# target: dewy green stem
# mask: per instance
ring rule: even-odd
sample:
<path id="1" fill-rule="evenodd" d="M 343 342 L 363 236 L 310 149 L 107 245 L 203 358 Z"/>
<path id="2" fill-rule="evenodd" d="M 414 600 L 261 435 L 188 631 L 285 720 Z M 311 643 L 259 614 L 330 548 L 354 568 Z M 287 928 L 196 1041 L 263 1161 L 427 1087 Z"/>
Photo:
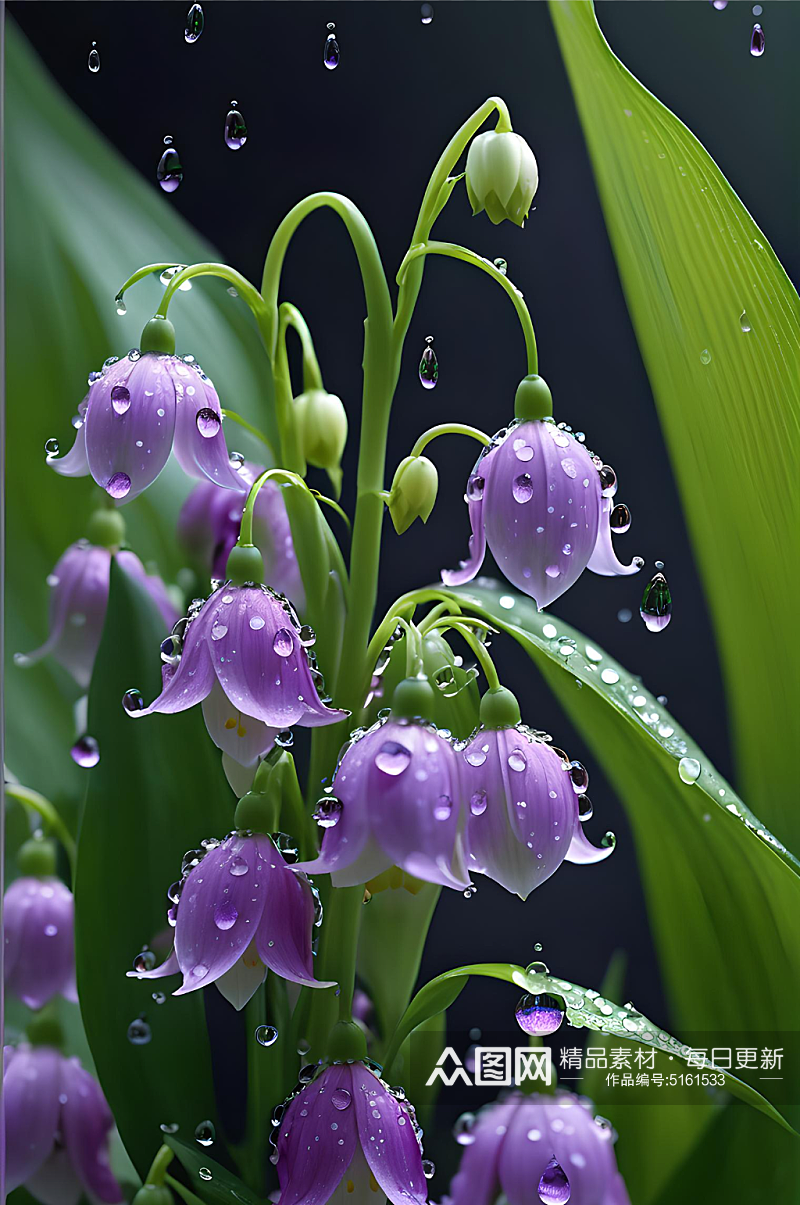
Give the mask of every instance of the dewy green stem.
<path id="1" fill-rule="evenodd" d="M 156 312 L 157 316 L 166 317 L 169 305 L 173 296 L 183 283 L 197 276 L 212 275 L 226 280 L 234 285 L 242 298 L 251 309 L 261 325 L 265 316 L 265 307 L 263 298 L 256 288 L 239 272 L 225 264 L 206 262 L 191 265 L 182 269 L 171 278 Z"/>
<path id="2" fill-rule="evenodd" d="M 473 438 L 485 446 L 490 445 L 491 437 L 475 427 L 459 423 L 447 423 L 437 425 L 429 429 L 419 436 L 411 451 L 411 456 L 419 456 L 433 439 L 446 434 L 460 434 Z"/>
<path id="3" fill-rule="evenodd" d="M 262 487 L 268 480 L 280 478 L 291 484 L 307 489 L 305 482 L 296 474 L 286 469 L 280 468 L 271 468 L 266 470 L 256 479 L 249 491 L 242 516 L 239 542 L 246 545 L 253 544 L 253 520 L 255 505 L 258 493 Z"/>
<path id="4" fill-rule="evenodd" d="M 323 381 L 310 330 L 302 314 L 296 306 L 288 302 L 283 302 L 279 308 L 279 328 L 282 336 L 285 337 L 285 331 L 291 327 L 297 334 L 301 342 L 303 361 L 303 390 L 324 389 Z"/>

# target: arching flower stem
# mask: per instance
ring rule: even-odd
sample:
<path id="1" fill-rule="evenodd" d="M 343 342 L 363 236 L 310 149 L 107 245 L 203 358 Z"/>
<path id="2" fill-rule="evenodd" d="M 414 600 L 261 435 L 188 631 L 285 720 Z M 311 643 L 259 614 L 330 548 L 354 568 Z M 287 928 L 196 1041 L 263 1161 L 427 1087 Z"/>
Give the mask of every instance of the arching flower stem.
<path id="1" fill-rule="evenodd" d="M 419 436 L 411 451 L 411 456 L 419 456 L 433 439 L 446 434 L 459 434 L 473 438 L 484 446 L 488 446 L 492 439 L 479 429 L 465 424 L 457 423 L 444 423 L 430 428 Z"/>
<path id="2" fill-rule="evenodd" d="M 41 818 L 58 839 L 64 848 L 70 865 L 71 877 L 74 883 L 76 855 L 75 843 L 64 822 L 50 801 L 40 794 L 19 784 L 5 782 L 4 793 Z"/>

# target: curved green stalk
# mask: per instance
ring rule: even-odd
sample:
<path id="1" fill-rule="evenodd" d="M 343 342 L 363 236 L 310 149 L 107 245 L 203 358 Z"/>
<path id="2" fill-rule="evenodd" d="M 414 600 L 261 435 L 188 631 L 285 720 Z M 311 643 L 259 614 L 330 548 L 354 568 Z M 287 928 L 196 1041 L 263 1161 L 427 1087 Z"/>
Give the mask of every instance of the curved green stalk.
<path id="1" fill-rule="evenodd" d="M 467 620 L 450 619 L 452 620 L 438 620 L 431 628 L 448 628 L 458 633 L 474 654 L 485 675 L 489 690 L 497 690 L 501 685 L 495 665 L 486 647 L 473 631 L 473 624 Z M 486 628 L 486 625 L 479 622 L 479 626 Z"/>
<path id="2" fill-rule="evenodd" d="M 4 786 L 5 794 L 42 818 L 46 825 L 57 837 L 64 848 L 68 858 L 73 882 L 75 874 L 76 851 L 75 842 L 55 808 L 45 797 L 34 791 L 20 785 L 6 782 Z"/>
<path id="3" fill-rule="evenodd" d="M 270 441 L 266 435 L 259 429 L 251 424 L 236 412 L 222 408 L 221 413 L 223 417 L 229 419 L 264 444 L 268 451 L 270 456 L 274 457 L 274 450 Z"/>
<path id="4" fill-rule="evenodd" d="M 429 429 L 419 436 L 412 449 L 410 455 L 418 457 L 432 440 L 444 434 L 461 434 L 473 438 L 486 447 L 491 443 L 491 437 L 475 427 L 459 423 L 447 423 L 437 425 Z"/>
<path id="5" fill-rule="evenodd" d="M 295 485 L 303 489 L 309 490 L 302 478 L 295 473 L 283 468 L 271 468 L 264 471 L 255 481 L 251 487 L 243 510 L 240 528 L 240 544 L 253 545 L 253 523 L 255 503 L 259 492 L 263 485 L 270 479 L 283 478 L 287 483 Z"/>
<path id="6" fill-rule="evenodd" d="M 324 389 L 323 381 L 310 330 L 302 314 L 296 306 L 288 302 L 283 302 L 279 308 L 279 326 L 282 333 L 291 327 L 297 334 L 301 343 L 303 359 L 303 390 Z"/>
<path id="7" fill-rule="evenodd" d="M 166 288 L 159 306 L 156 311 L 156 315 L 166 318 L 169 305 L 173 296 L 183 283 L 197 276 L 212 275 L 228 281 L 235 286 L 241 297 L 248 305 L 261 324 L 265 313 L 264 301 L 261 295 L 246 277 L 228 265 L 209 262 L 203 262 L 185 267 L 173 276 Z"/>

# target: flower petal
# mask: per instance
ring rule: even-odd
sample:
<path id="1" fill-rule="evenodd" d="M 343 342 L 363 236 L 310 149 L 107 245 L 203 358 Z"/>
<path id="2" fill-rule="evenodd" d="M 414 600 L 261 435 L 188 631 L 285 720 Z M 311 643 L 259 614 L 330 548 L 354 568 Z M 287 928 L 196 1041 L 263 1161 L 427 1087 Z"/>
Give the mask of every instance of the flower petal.
<path id="1" fill-rule="evenodd" d="M 12 1051 L 5 1064 L 3 1083 L 3 1102 L 5 1122 L 6 1160 L 6 1191 L 11 1191 L 27 1181 L 44 1162 L 53 1149 L 59 1114 L 59 1054 L 55 1050 L 45 1047 L 20 1046 L 15 1049 L 6 1047 L 4 1053 Z"/>
<path id="2" fill-rule="evenodd" d="M 255 934 L 256 946 L 260 957 L 267 966 L 285 979 L 313 987 L 328 987 L 333 985 L 331 981 L 317 981 L 314 976 L 312 945 L 312 935 L 315 917 L 314 898 L 308 881 L 302 872 L 297 872 L 287 864 L 269 837 L 260 835 L 255 838 L 261 860 L 259 868 L 264 894 L 264 908 Z"/>
<path id="3" fill-rule="evenodd" d="M 126 972 L 127 977 L 142 979 L 153 979 L 165 977 L 180 973 L 180 967 L 174 945 L 167 959 L 159 966 L 151 970 L 142 972 L 131 970 Z"/>
<path id="4" fill-rule="evenodd" d="M 610 525 L 610 515 L 613 508 L 613 498 L 603 497 L 602 506 L 595 546 L 588 563 L 588 568 L 599 575 L 609 576 L 618 575 L 629 575 L 639 572 L 643 563 L 640 558 L 635 557 L 631 564 L 625 565 L 619 561 L 614 550 Z"/>
<path id="5" fill-rule="evenodd" d="M 498 1163 L 509 1124 L 515 1111 L 517 1101 L 494 1103 L 480 1110 L 471 1131 L 472 1142 L 463 1149 L 459 1170 L 450 1184 L 450 1198 L 452 1205 L 491 1205 L 499 1194 Z"/>
<path id="6" fill-rule="evenodd" d="M 530 1185 L 537 1186 L 548 1163 L 554 1157 L 569 1180 L 571 1200 L 589 1205 L 601 1205 L 616 1173 L 613 1145 L 609 1131 L 604 1131 L 595 1123 L 591 1110 L 572 1095 L 564 1093 L 553 1097 L 532 1096 L 527 1098 L 516 1094 L 517 1107 L 508 1127 L 499 1162 L 500 1183 L 511 1205 L 526 1205 L 530 1198 Z"/>
<path id="7" fill-rule="evenodd" d="M 245 714 L 232 706 L 216 679 L 210 692 L 202 702 L 203 715 L 208 732 L 216 746 L 243 766 L 253 766 L 272 746 L 279 730 L 269 727 L 259 720 Z"/>
<path id="8" fill-rule="evenodd" d="M 66 477 L 81 477 L 89 474 L 89 465 L 86 447 L 86 436 L 85 421 L 77 430 L 72 449 L 62 457 L 47 457 L 46 463 L 57 473 Z"/>
<path id="9" fill-rule="evenodd" d="M 36 1172 L 26 1180 L 25 1188 L 42 1205 L 76 1205 L 84 1194 L 84 1189 L 70 1161 L 69 1156 L 65 1149 L 55 1149 Z"/>
<path id="10" fill-rule="evenodd" d="M 176 458 L 185 472 L 191 476 L 212 481 L 215 485 L 241 492 L 242 484 L 237 468 L 231 462 L 222 428 L 222 419 L 219 398 L 210 380 L 177 357 L 171 357 L 170 370 L 178 402 L 175 431 L 174 448 Z"/>
<path id="11" fill-rule="evenodd" d="M 427 1200 L 427 1185 L 422 1165 L 421 1152 L 408 1107 L 389 1092 L 380 1079 L 361 1063 L 354 1063 L 351 1067 L 354 1101 L 360 1143 L 366 1159 L 379 1185 L 393 1205 L 406 1205 L 410 1201 L 423 1205 Z"/>
<path id="12" fill-rule="evenodd" d="M 116 554 L 117 563 L 147 591 L 160 612 L 166 631 L 170 631 L 177 621 L 179 616 L 169 596 L 165 585 L 161 578 L 154 574 L 147 573 L 144 566 L 138 556 L 129 550 L 123 549 Z"/>
<path id="13" fill-rule="evenodd" d="M 364 881 L 379 871 L 371 869 L 372 863 L 384 859 L 384 865 L 392 864 L 370 838 L 367 814 L 369 758 L 360 757 L 352 745 L 336 771 L 333 788 L 336 797 L 343 805 L 337 824 L 325 829 L 318 857 L 311 861 L 297 864 L 298 869 L 311 873 L 338 873 L 337 886 L 350 886 Z M 371 872 L 364 878 L 352 877 L 358 873 L 358 863 L 363 850 L 368 860 Z M 346 867 L 348 872 L 340 876 Z"/>
<path id="14" fill-rule="evenodd" d="M 472 534 L 469 541 L 469 557 L 461 562 L 459 570 L 441 570 L 441 579 L 446 586 L 457 586 L 470 582 L 478 573 L 485 559 L 486 539 L 483 514 L 485 485 L 495 453 L 495 448 L 480 457 L 471 474 L 467 486 L 467 495 L 468 513 Z M 478 477 L 484 481 L 483 487 L 476 487 L 475 482 Z M 478 496 L 470 497 L 473 492 Z"/>
<path id="15" fill-rule="evenodd" d="M 97 1082 L 80 1065 L 77 1059 L 61 1059 L 61 1095 L 67 1098 L 62 1103 L 60 1124 L 63 1142 L 73 1166 L 87 1193 L 107 1203 L 122 1201 L 123 1196 L 121 1189 L 109 1167 L 109 1135 L 113 1125 L 113 1117 Z"/>
<path id="16" fill-rule="evenodd" d="M 253 949 L 254 943 L 252 942 L 245 954 L 236 961 L 233 966 L 216 980 L 216 987 L 228 1002 L 238 1011 L 246 1005 L 264 981 L 268 970 Z"/>
<path id="17" fill-rule="evenodd" d="M 30 1009 L 39 1009 L 55 995 L 67 989 L 74 972 L 74 904 L 72 894 L 60 880 L 23 877 L 14 881 L 6 893 L 4 901 L 4 930 L 7 942 L 11 934 L 11 955 L 5 969 L 5 985 L 7 990 L 20 997 Z M 14 946 L 18 952 L 14 958 Z"/>
<path id="18" fill-rule="evenodd" d="M 564 860 L 574 864 L 589 864 L 603 861 L 613 853 L 614 849 L 613 843 L 605 847 L 595 847 L 587 838 L 579 823 L 575 828 L 571 842 Z"/>
<path id="19" fill-rule="evenodd" d="M 333 1065 L 324 1071 L 294 1098 L 283 1115 L 277 1143 L 277 1168 L 281 1191 L 278 1205 L 325 1205 L 341 1181 L 353 1158 L 357 1143 L 356 1110 L 352 1102 L 354 1091 L 351 1065 Z M 333 1101 L 337 1094 L 347 1093 L 351 1099 L 345 1108 L 337 1108 Z"/>
<path id="20" fill-rule="evenodd" d="M 177 667 L 167 666 L 162 667 L 163 688 L 160 695 L 145 709 L 130 713 L 134 719 L 157 712 L 174 714 L 187 709 L 203 701 L 214 686 L 214 675 L 206 639 L 209 626 L 209 615 L 204 607 L 188 625 L 184 635 L 182 654 Z"/>

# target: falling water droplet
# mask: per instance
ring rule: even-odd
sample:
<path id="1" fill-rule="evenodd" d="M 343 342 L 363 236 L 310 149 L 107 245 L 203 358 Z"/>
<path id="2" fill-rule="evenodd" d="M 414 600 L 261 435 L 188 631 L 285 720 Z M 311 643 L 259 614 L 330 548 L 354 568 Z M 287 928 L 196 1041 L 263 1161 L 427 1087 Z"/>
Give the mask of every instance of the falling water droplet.
<path id="1" fill-rule="evenodd" d="M 701 351 L 700 356 L 701 363 L 707 365 L 712 361 L 712 356 L 710 350 L 706 348 Z"/>
<path id="2" fill-rule="evenodd" d="M 427 25 L 432 22 L 434 15 L 434 6 L 430 3 L 422 3 L 420 10 L 420 20 L 423 25 Z"/>
<path id="3" fill-rule="evenodd" d="M 51 438 L 46 441 L 44 447 L 47 457 L 54 457 L 59 455 L 59 444 L 57 439 Z"/>
<path id="4" fill-rule="evenodd" d="M 247 128 L 243 117 L 237 106 L 237 102 L 232 99 L 230 109 L 226 117 L 224 128 L 224 141 L 229 148 L 234 151 L 242 148 L 247 140 Z"/>
<path id="5" fill-rule="evenodd" d="M 532 1035 L 544 1035 L 553 1033 L 560 1027 L 565 1015 L 564 1003 L 556 997 L 545 993 L 539 994 L 525 994 L 519 1001 L 515 1010 L 515 1016 L 518 1024 L 523 1031 Z"/>
<path id="6" fill-rule="evenodd" d="M 165 147 L 158 164 L 156 172 L 157 179 L 161 187 L 165 192 L 172 193 L 178 188 L 183 178 L 183 170 L 179 154 L 173 145 L 171 136 L 167 135 L 164 140 Z"/>
<path id="7" fill-rule="evenodd" d="M 213 1144 L 216 1136 L 215 1128 L 213 1124 L 210 1120 L 205 1120 L 200 1122 L 195 1129 L 194 1134 L 195 1139 L 202 1147 L 207 1147 Z"/>
<path id="8" fill-rule="evenodd" d="M 119 472 L 112 475 L 105 487 L 108 494 L 113 498 L 118 500 L 127 496 L 131 488 L 131 479 L 125 472 Z"/>
<path id="9" fill-rule="evenodd" d="M 199 432 L 205 439 L 210 439 L 217 435 L 221 426 L 221 420 L 216 411 L 209 407 L 203 407 L 197 411 L 196 418 L 196 424 Z"/>
<path id="10" fill-rule="evenodd" d="M 765 34 L 760 24 L 756 23 L 753 27 L 750 44 L 750 52 L 753 57 L 761 57 L 765 49 Z"/>
<path id="11" fill-rule="evenodd" d="M 184 36 L 187 43 L 192 44 L 198 40 L 202 33 L 204 28 L 204 16 L 202 8 L 199 3 L 195 3 L 189 9 L 186 17 L 185 32 Z"/>
<path id="12" fill-rule="evenodd" d="M 88 56 L 88 68 L 91 73 L 96 73 L 100 71 L 100 56 L 96 42 L 92 42 L 92 46 Z"/>
<path id="13" fill-rule="evenodd" d="M 259 1025 L 255 1031 L 255 1037 L 258 1043 L 265 1047 L 270 1047 L 277 1041 L 279 1034 L 276 1027 L 269 1025 Z"/>
<path id="14" fill-rule="evenodd" d="M 334 1090 L 331 1097 L 331 1102 L 336 1109 L 340 1111 L 344 1111 L 348 1109 L 352 1102 L 351 1094 L 347 1089 L 339 1088 Z"/>
<path id="15" fill-rule="evenodd" d="M 512 489 L 512 494 L 516 502 L 523 504 L 527 503 L 533 497 L 533 487 L 530 474 L 525 473 L 516 477 L 513 482 Z"/>
<path id="16" fill-rule="evenodd" d="M 326 829 L 334 827 L 338 823 L 342 813 L 342 804 L 339 800 L 332 796 L 325 796 L 318 800 L 315 811 L 312 816 L 319 826 Z"/>
<path id="17" fill-rule="evenodd" d="M 411 760 L 411 752 L 399 742 L 387 741 L 381 747 L 375 757 L 375 765 L 383 772 L 391 776 L 398 776 L 406 770 Z"/>
<path id="18" fill-rule="evenodd" d="M 631 525 L 631 514 L 629 509 L 624 503 L 617 503 L 612 510 L 609 521 L 611 529 L 615 534 L 623 534 L 628 531 Z"/>
<path id="19" fill-rule="evenodd" d="M 144 709 L 145 705 L 143 697 L 139 689 L 131 688 L 124 693 L 122 697 L 122 703 L 124 710 L 130 714 L 134 714 Z"/>
<path id="20" fill-rule="evenodd" d="M 752 328 L 745 310 L 743 310 L 740 316 L 739 321 L 740 327 L 743 333 L 749 333 Z"/>
<path id="21" fill-rule="evenodd" d="M 281 657 L 286 658 L 290 656 L 294 647 L 294 639 L 290 630 L 286 628 L 279 628 L 275 634 L 273 642 L 273 649 L 275 653 Z"/>
<path id="22" fill-rule="evenodd" d="M 435 1174 L 435 1164 L 430 1159 L 422 1159 L 422 1167 L 425 1178 L 429 1180 L 432 1179 Z"/>
<path id="23" fill-rule="evenodd" d="M 419 379 L 424 388 L 432 389 L 436 386 L 438 379 L 438 360 L 432 345 L 434 336 L 427 336 L 419 365 Z"/>
<path id="24" fill-rule="evenodd" d="M 471 1145 L 475 1140 L 473 1129 L 476 1119 L 474 1113 L 466 1112 L 459 1117 L 456 1122 L 453 1129 L 453 1135 L 457 1143 L 464 1146 Z"/>
<path id="25" fill-rule="evenodd" d="M 662 572 L 657 572 L 652 578 L 645 588 L 640 608 L 640 614 L 648 630 L 655 632 L 663 631 L 670 622 L 672 611 L 671 592 L 666 578 Z"/>
<path id="26" fill-rule="evenodd" d="M 117 315 L 121 317 L 125 316 L 127 313 L 127 307 L 122 295 L 123 294 L 118 294 L 115 298 L 115 306 Z"/>
<path id="27" fill-rule="evenodd" d="M 133 969 L 139 974 L 152 970 L 156 962 L 156 957 L 153 951 L 145 946 L 136 956 L 133 962 Z"/>
<path id="28" fill-rule="evenodd" d="M 555 1158 L 552 1158 L 543 1172 L 538 1185 L 538 1196 L 545 1205 L 566 1205 L 570 1198 L 571 1189 L 568 1177 Z"/>
<path id="29" fill-rule="evenodd" d="M 91 768 L 97 765 L 100 759 L 100 750 L 97 740 L 86 733 L 75 742 L 70 751 L 73 761 L 82 768 Z"/>
<path id="30" fill-rule="evenodd" d="M 152 1036 L 150 1027 L 142 1015 L 129 1024 L 127 1031 L 127 1037 L 129 1042 L 134 1045 L 144 1045 L 150 1042 Z"/>
<path id="31" fill-rule="evenodd" d="M 166 1002 L 166 994 L 160 991 L 157 991 L 152 993 L 151 997 L 156 1004 L 160 1005 Z"/>
<path id="32" fill-rule="evenodd" d="M 112 407 L 117 415 L 122 416 L 130 409 L 131 399 L 129 390 L 124 385 L 115 385 L 111 391 L 111 399 Z"/>
<path id="33" fill-rule="evenodd" d="M 326 38 L 323 54 L 323 61 L 326 68 L 332 70 L 339 66 L 340 60 L 340 50 L 338 42 L 335 35 L 335 23 L 328 23 L 327 29 L 329 31 Z"/>
<path id="34" fill-rule="evenodd" d="M 700 762 L 697 759 L 689 757 L 682 757 L 678 764 L 678 771 L 681 781 L 689 786 L 698 780 L 701 770 Z"/>

